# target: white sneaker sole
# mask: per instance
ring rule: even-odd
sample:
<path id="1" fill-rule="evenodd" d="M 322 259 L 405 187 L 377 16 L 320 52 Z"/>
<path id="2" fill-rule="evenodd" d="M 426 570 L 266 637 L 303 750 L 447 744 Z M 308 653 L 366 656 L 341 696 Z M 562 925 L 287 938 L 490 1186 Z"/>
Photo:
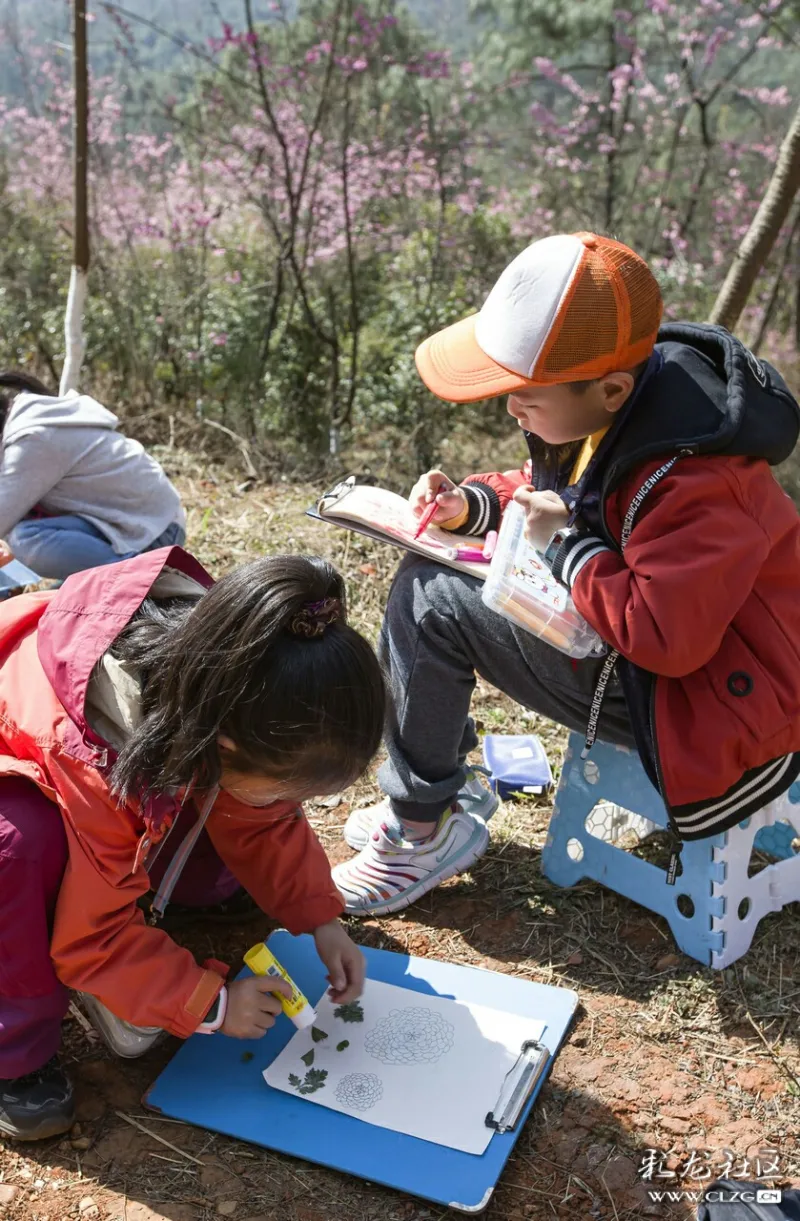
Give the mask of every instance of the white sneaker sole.
<path id="1" fill-rule="evenodd" d="M 365 905 L 349 906 L 347 894 L 339 888 L 345 902 L 345 908 L 348 915 L 359 916 L 388 915 L 405 909 L 444 882 L 467 871 L 485 852 L 489 843 L 489 832 L 484 822 L 481 827 L 467 844 L 465 852 L 451 865 L 426 877 L 391 899 Z"/>
<path id="2" fill-rule="evenodd" d="M 348 832 L 346 823 L 342 834 L 344 840 L 353 851 L 360 852 L 369 842 L 369 831 Z M 494 792 L 487 790 L 487 794 L 493 799 L 490 803 L 488 800 L 482 814 L 475 811 L 476 817 L 480 818 L 487 824 L 499 808 L 500 800 Z"/>
<path id="3" fill-rule="evenodd" d="M 76 995 L 81 1007 L 110 1050 L 122 1058 L 135 1059 L 144 1055 L 166 1035 L 161 1028 L 141 1028 L 135 1027 L 112 1014 L 94 996 L 79 991 Z"/>

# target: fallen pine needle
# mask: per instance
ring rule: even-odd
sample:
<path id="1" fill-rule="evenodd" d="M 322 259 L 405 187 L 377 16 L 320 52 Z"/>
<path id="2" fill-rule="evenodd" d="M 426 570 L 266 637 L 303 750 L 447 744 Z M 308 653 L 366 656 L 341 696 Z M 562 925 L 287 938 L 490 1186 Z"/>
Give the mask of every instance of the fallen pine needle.
<path id="1" fill-rule="evenodd" d="M 800 1080 L 792 1070 L 784 1059 L 768 1041 L 762 1030 L 753 1017 L 747 1005 L 745 1005 L 745 1010 L 747 1018 L 764 1045 L 770 1057 L 783 1073 L 794 1083 L 795 1087 L 800 1088 Z"/>
<path id="2" fill-rule="evenodd" d="M 87 1018 L 75 1004 L 74 1002 L 70 1002 L 69 1007 L 69 1012 L 82 1028 L 90 1042 L 96 1042 L 99 1037 L 98 1033 Z"/>
<path id="3" fill-rule="evenodd" d="M 184 1151 L 127 1114 L 115 1109 L 115 1114 L 120 1118 L 138 1129 L 156 1141 L 188 1160 L 204 1168 L 205 1163 Z"/>

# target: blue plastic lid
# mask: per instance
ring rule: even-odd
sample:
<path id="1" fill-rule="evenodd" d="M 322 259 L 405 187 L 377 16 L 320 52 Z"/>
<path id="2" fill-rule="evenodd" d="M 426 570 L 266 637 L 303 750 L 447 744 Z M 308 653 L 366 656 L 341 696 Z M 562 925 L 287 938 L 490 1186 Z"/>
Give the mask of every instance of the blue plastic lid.
<path id="1" fill-rule="evenodd" d="M 503 786 L 523 792 L 541 792 L 552 786 L 553 778 L 549 761 L 540 739 L 535 735 L 486 735 L 483 740 L 484 761 L 494 780 Z"/>

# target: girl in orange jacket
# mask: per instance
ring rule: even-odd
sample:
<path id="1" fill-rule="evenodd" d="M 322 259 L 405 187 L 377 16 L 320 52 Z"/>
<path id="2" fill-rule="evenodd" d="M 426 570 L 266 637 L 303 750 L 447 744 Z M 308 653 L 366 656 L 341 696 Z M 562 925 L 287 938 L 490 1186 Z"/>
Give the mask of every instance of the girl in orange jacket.
<path id="1" fill-rule="evenodd" d="M 338 920 L 343 905 L 322 849 L 297 802 L 346 787 L 361 774 L 379 745 L 386 699 L 382 674 L 370 644 L 346 623 L 343 581 L 323 560 L 279 555 L 238 567 L 215 585 L 197 562 L 177 547 L 76 574 L 59 590 L 21 596 L 0 606 L 0 1133 L 29 1141 L 62 1132 L 73 1123 L 72 1088 L 55 1058 L 70 987 L 81 993 L 106 1037 L 124 1047 L 127 1034 L 146 1048 L 157 1030 L 183 1037 L 219 1029 L 232 1037 L 256 1038 L 272 1025 L 281 1006 L 262 978 L 225 983 L 226 968 L 213 960 L 201 966 L 161 928 L 146 924 L 140 901 L 154 885 L 156 920 L 172 894 L 185 906 L 227 900 L 243 886 L 259 907 L 295 933 L 313 932 L 336 999 L 346 1001 L 360 994 L 364 960 Z"/>

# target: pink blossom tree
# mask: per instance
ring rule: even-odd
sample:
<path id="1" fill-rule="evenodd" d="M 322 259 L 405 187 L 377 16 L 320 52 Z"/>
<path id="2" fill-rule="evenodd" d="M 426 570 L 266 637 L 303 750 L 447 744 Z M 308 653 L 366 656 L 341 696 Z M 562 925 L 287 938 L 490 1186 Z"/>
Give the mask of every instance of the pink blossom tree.
<path id="1" fill-rule="evenodd" d="M 96 371 L 157 401 L 190 401 L 201 420 L 233 430 L 248 448 L 284 460 L 288 448 L 323 455 L 349 439 L 373 447 L 378 434 L 410 436 L 417 461 L 433 458 L 452 421 L 446 409 L 432 406 L 413 371 L 413 346 L 425 334 L 478 304 L 498 270 L 523 243 L 553 230 L 596 228 L 614 233 L 646 254 L 663 282 L 669 313 L 704 317 L 766 189 L 793 109 L 786 82 L 797 78 L 798 16 L 781 0 L 631 0 L 625 10 L 546 0 L 492 0 L 493 23 L 470 59 L 457 61 L 381 0 L 314 0 L 290 20 L 279 4 L 269 22 L 256 22 L 251 0 L 242 0 L 239 19 L 184 51 L 194 82 L 179 100 L 150 82 L 150 127 L 132 125 L 114 80 L 93 75 L 89 173 L 95 285 L 87 312 L 88 357 Z M 24 51 L 34 105 L 0 98 L 0 143 L 13 166 L 0 199 L 22 225 L 47 220 L 55 239 L 71 231 L 70 126 L 73 96 L 63 63 L 34 41 Z M 786 317 L 797 265 L 796 216 L 789 212 L 741 324 L 755 338 Z M 153 22 L 107 0 L 123 53 L 132 53 L 139 28 L 161 37 Z"/>

